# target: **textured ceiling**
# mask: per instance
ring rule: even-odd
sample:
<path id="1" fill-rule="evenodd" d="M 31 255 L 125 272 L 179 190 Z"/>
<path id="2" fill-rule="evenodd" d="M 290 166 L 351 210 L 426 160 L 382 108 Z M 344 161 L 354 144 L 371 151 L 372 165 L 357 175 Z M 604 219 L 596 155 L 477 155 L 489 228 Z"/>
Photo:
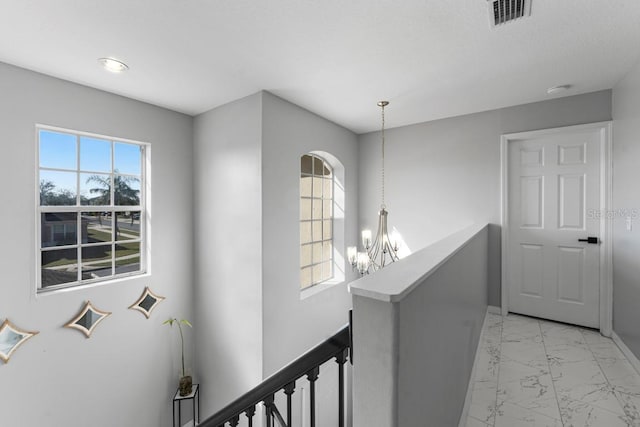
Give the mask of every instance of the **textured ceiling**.
<path id="1" fill-rule="evenodd" d="M 612 88 L 640 57 L 640 0 L 533 0 L 531 17 L 491 29 L 486 0 L 52 0 L 0 0 L 0 61 L 194 115 L 264 89 L 359 133 L 379 128 L 378 99 L 390 99 L 386 122 L 391 127 L 547 99 L 546 88 L 561 84 L 572 84 L 572 89 L 556 97 Z M 95 59 L 109 55 L 125 61 L 131 69 L 122 75 L 111 74 L 100 68 Z"/>

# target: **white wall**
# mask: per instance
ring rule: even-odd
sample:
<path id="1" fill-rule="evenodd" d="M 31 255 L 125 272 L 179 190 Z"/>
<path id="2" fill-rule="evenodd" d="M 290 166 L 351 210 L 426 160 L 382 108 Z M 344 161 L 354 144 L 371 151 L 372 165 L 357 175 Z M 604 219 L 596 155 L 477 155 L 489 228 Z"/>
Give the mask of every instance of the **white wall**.
<path id="1" fill-rule="evenodd" d="M 266 92 L 261 92 L 202 114 L 195 119 L 195 251 L 199 260 L 196 265 L 195 304 L 197 327 L 197 373 L 203 384 L 202 401 L 202 417 L 209 416 L 309 349 L 330 336 L 346 323 L 351 302 L 346 286 L 353 273 L 347 272 L 347 281 L 302 299 L 299 287 L 299 187 L 301 154 L 317 150 L 332 153 L 346 168 L 345 184 L 347 193 L 345 230 L 352 241 L 357 232 L 357 137 L 349 131 Z M 325 384 L 337 385 L 335 367 L 330 364 L 321 373 L 318 384 L 319 406 L 332 399 Z M 296 419 L 300 416 L 300 393 L 295 393 Z M 325 412 L 320 417 L 325 419 L 319 425 L 335 425 L 335 419 L 328 419 Z M 307 385 L 300 381 L 297 390 Z"/>
<path id="2" fill-rule="evenodd" d="M 357 233 L 357 203 L 358 179 L 357 136 L 352 132 L 269 93 L 263 92 L 263 107 L 262 183 L 263 305 L 263 355 L 264 377 L 268 376 L 333 334 L 348 322 L 348 312 L 351 307 L 351 297 L 348 293 L 347 283 L 356 277 L 347 262 L 343 263 L 347 280 L 301 299 L 300 287 L 299 250 L 300 238 L 299 224 L 300 212 L 299 202 L 300 156 L 313 151 L 327 152 L 336 157 L 344 167 L 345 204 L 344 209 L 344 242 L 353 242 Z M 337 426 L 337 364 L 331 361 L 321 367 L 317 388 L 317 426 Z M 298 423 L 301 393 L 297 392 L 294 396 L 294 422 Z M 308 391 L 308 382 L 304 379 L 297 382 L 297 391 L 304 387 Z M 346 244 L 336 250 L 346 258 Z"/>
<path id="3" fill-rule="evenodd" d="M 202 382 L 201 417 L 205 419 L 263 380 L 262 269 L 262 193 L 261 176 L 262 94 L 258 93 L 212 110 L 196 117 L 194 134 L 195 214 L 194 226 L 196 263 L 195 298 L 195 309 L 197 348 L 197 377 Z"/>
<path id="4" fill-rule="evenodd" d="M 160 323 L 170 316 L 187 317 L 191 311 L 192 216 L 192 119 L 185 115 L 0 63 L 0 171 L 3 207 L 0 211 L 0 221 L 4 226 L 0 263 L 2 278 L 0 297 L 0 319 L 8 318 L 20 327 L 41 332 L 16 351 L 8 364 L 0 364 L 0 404 L 3 426 L 105 426 L 171 426 L 171 399 L 177 386 L 180 358 L 176 333 Z M 35 297 L 35 197 L 36 180 L 35 127 L 37 123 L 149 142 L 152 148 L 152 231 L 151 276 L 127 279 L 114 283 Z M 78 313 L 87 299 L 100 308 L 114 313 L 99 325 L 90 339 L 63 325 Z M 141 294 L 146 285 L 167 299 L 159 305 L 148 321 L 141 313 L 127 309 Z"/>
<path id="5" fill-rule="evenodd" d="M 613 227 L 613 260 L 614 330 L 635 354 L 640 358 L 640 313 L 638 306 L 640 299 L 640 270 L 638 262 L 640 251 L 640 201 L 640 192 L 638 188 L 640 177 L 638 166 L 640 162 L 640 62 L 629 72 L 625 78 L 613 88 L 613 133 L 614 137 L 613 148 Z M 632 230 L 626 229 L 626 219 L 627 215 L 634 216 Z"/>
<path id="6" fill-rule="evenodd" d="M 500 306 L 500 134 L 611 120 L 611 91 L 597 92 L 429 122 L 392 129 L 386 131 L 386 202 L 389 212 L 389 226 L 397 228 L 413 252 L 473 222 L 488 222 L 494 225 L 489 228 L 490 259 L 489 282 L 489 304 Z M 359 210 L 361 227 L 376 229 L 380 198 L 380 140 L 379 131 L 359 136 L 360 167 Z M 387 118 L 393 116 L 393 99 L 386 111 Z"/>
<path id="7" fill-rule="evenodd" d="M 348 311 L 352 305 L 346 284 L 355 276 L 347 262 L 347 281 L 304 299 L 300 298 L 300 259 L 299 202 L 300 156 L 311 151 L 324 151 L 333 154 L 345 166 L 346 220 L 345 233 L 347 242 L 352 241 L 357 234 L 357 159 L 357 140 L 355 134 L 318 116 L 266 92 L 263 96 L 262 192 L 263 295 L 264 373 L 269 375 L 334 333 L 348 322 Z M 338 248 L 344 255 L 345 248 Z"/>

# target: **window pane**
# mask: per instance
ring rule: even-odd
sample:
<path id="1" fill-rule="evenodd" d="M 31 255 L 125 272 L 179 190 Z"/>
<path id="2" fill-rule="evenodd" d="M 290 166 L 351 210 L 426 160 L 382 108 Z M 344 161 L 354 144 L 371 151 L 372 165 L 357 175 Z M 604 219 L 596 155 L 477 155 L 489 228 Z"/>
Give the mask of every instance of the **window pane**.
<path id="1" fill-rule="evenodd" d="M 310 286 L 312 283 L 312 270 L 311 266 L 306 268 L 302 268 L 301 271 L 300 280 L 301 284 L 301 288 L 305 288 Z"/>
<path id="2" fill-rule="evenodd" d="M 323 174 L 324 167 L 322 159 L 315 157 L 313 157 L 313 165 L 314 169 L 313 174 L 317 176 L 322 176 Z"/>
<path id="3" fill-rule="evenodd" d="M 306 266 L 311 264 L 311 260 L 312 258 L 311 254 L 312 250 L 312 246 L 310 245 L 302 245 L 301 248 L 301 266 Z"/>
<path id="4" fill-rule="evenodd" d="M 327 241 L 323 242 L 323 251 L 322 256 L 324 261 L 332 259 L 332 245 L 330 241 Z"/>
<path id="5" fill-rule="evenodd" d="M 99 172 L 105 172 L 109 173 L 112 171 L 111 152 L 111 142 L 109 141 L 85 137 L 80 137 L 80 169 L 84 171 Z"/>
<path id="6" fill-rule="evenodd" d="M 314 265 L 312 268 L 312 280 L 313 284 L 319 283 L 322 279 L 322 267 L 319 263 L 318 265 Z"/>
<path id="7" fill-rule="evenodd" d="M 312 221 L 313 239 L 315 241 L 321 241 L 322 239 L 322 221 L 317 220 L 319 221 Z"/>
<path id="8" fill-rule="evenodd" d="M 67 245 L 77 245 L 77 213 L 41 213 L 41 248 Z"/>
<path id="9" fill-rule="evenodd" d="M 77 249 L 69 249 L 45 251 L 41 251 L 41 284 L 42 288 L 72 282 L 77 282 Z"/>
<path id="10" fill-rule="evenodd" d="M 114 145 L 115 160 L 114 158 L 114 171 L 122 174 L 137 175 L 141 175 L 141 153 L 142 147 L 138 145 L 116 142 Z"/>
<path id="11" fill-rule="evenodd" d="M 313 252 L 312 261 L 314 264 L 322 261 L 322 243 L 320 242 L 318 243 L 314 243 L 313 246 Z"/>
<path id="12" fill-rule="evenodd" d="M 75 135 L 66 134 L 53 132 L 44 130 L 39 130 L 39 147 L 40 167 L 60 169 L 66 169 L 77 170 L 77 139 Z"/>
<path id="13" fill-rule="evenodd" d="M 322 239 L 325 240 L 332 239 L 332 221 L 330 220 L 327 220 L 323 221 L 323 234 Z"/>
<path id="14" fill-rule="evenodd" d="M 82 260 L 82 279 L 93 279 L 112 275 L 112 266 L 111 262 L 112 258 L 111 253 L 112 245 L 101 245 L 97 246 L 85 247 L 81 248 Z"/>
<path id="15" fill-rule="evenodd" d="M 331 179 L 323 179 L 323 198 L 328 199 L 332 198 L 333 186 L 333 180 Z"/>
<path id="16" fill-rule="evenodd" d="M 137 178 L 129 176 L 116 175 L 114 178 L 114 204 L 117 206 L 140 206 L 140 180 Z"/>
<path id="17" fill-rule="evenodd" d="M 312 166 L 312 157 L 309 155 L 303 155 L 301 158 L 301 173 L 310 175 L 313 173 Z"/>
<path id="18" fill-rule="evenodd" d="M 333 173 L 331 168 L 325 161 L 324 166 L 323 175 L 326 177 L 331 178 L 333 175 Z"/>
<path id="19" fill-rule="evenodd" d="M 312 179 L 311 177 L 303 176 L 300 181 L 300 193 L 301 197 L 311 197 L 311 191 Z"/>
<path id="20" fill-rule="evenodd" d="M 332 277 L 332 265 L 331 261 L 333 248 L 332 243 L 333 189 L 333 172 L 329 164 L 322 159 L 312 155 L 303 155 L 301 159 L 300 200 L 301 218 L 300 231 L 301 253 L 301 288 L 314 285 Z"/>
<path id="21" fill-rule="evenodd" d="M 110 212 L 83 212 L 81 216 L 82 244 L 110 242 L 113 240 L 112 229 L 112 218 Z"/>
<path id="22" fill-rule="evenodd" d="M 332 278 L 333 277 L 332 268 L 333 263 L 330 261 L 322 263 L 322 280 L 327 280 Z"/>
<path id="23" fill-rule="evenodd" d="M 311 227 L 311 222 L 306 222 L 306 221 L 300 223 L 300 243 L 307 243 L 311 241 L 312 240 Z"/>
<path id="24" fill-rule="evenodd" d="M 74 172 L 65 172 L 40 170 L 40 204 L 44 206 L 72 205 L 76 205 L 77 189 L 77 174 Z"/>
<path id="25" fill-rule="evenodd" d="M 115 226 L 116 236 L 116 240 L 129 240 L 140 239 L 140 211 L 135 211 L 131 212 L 116 212 L 115 216 L 116 220 Z"/>
<path id="26" fill-rule="evenodd" d="M 134 242 L 131 243 L 117 244 L 115 258 L 116 269 L 115 274 L 119 274 L 139 271 L 141 270 L 140 259 L 140 243 Z"/>
<path id="27" fill-rule="evenodd" d="M 111 205 L 111 176 L 107 174 L 94 174 L 80 173 L 80 180 L 81 204 L 86 206 L 91 205 L 99 206 L 102 205 Z"/>
<path id="28" fill-rule="evenodd" d="M 301 199 L 300 202 L 300 219 L 303 220 L 307 220 L 311 219 L 311 199 Z"/>
<path id="29" fill-rule="evenodd" d="M 323 218 L 331 218 L 332 216 L 332 206 L 333 204 L 331 199 L 327 200 L 323 200 Z"/>
<path id="30" fill-rule="evenodd" d="M 313 197 L 317 197 L 318 198 L 322 197 L 322 189 L 323 179 L 321 178 L 313 177 Z"/>
<path id="31" fill-rule="evenodd" d="M 312 199 L 313 201 L 313 209 L 312 213 L 313 219 L 321 219 L 322 217 L 322 199 Z"/>

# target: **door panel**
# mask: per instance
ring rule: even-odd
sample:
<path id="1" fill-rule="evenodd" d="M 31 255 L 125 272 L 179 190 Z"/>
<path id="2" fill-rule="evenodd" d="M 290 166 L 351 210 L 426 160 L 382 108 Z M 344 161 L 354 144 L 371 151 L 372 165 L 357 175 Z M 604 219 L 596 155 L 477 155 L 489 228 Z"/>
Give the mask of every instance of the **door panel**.
<path id="1" fill-rule="evenodd" d="M 531 228 L 542 228 L 543 208 L 543 177 L 537 177 L 521 177 L 521 226 Z"/>
<path id="2" fill-rule="evenodd" d="M 573 229 L 584 230 L 585 205 L 584 200 L 584 184 L 585 176 L 581 174 L 579 175 L 559 175 L 558 191 L 559 193 L 559 209 L 558 216 L 560 229 Z"/>
<path id="3" fill-rule="evenodd" d="M 544 266 L 543 265 L 543 246 L 539 245 L 521 244 L 521 252 L 522 262 L 521 281 L 522 279 L 521 293 L 529 296 L 542 297 L 543 293 L 543 278 L 542 274 Z"/>
<path id="4" fill-rule="evenodd" d="M 599 130 L 560 131 L 541 136 L 512 141 L 508 146 L 509 163 L 508 188 L 509 241 L 506 249 L 509 311 L 591 327 L 599 327 L 600 269 L 600 245 L 577 241 L 591 236 L 599 236 L 600 225 L 597 217 L 586 212 L 601 210 L 600 167 L 601 140 Z"/>
<path id="5" fill-rule="evenodd" d="M 572 247 L 558 247 L 558 299 L 565 302 L 584 303 L 583 291 L 584 287 L 584 282 L 582 273 L 584 269 L 585 248 Z"/>

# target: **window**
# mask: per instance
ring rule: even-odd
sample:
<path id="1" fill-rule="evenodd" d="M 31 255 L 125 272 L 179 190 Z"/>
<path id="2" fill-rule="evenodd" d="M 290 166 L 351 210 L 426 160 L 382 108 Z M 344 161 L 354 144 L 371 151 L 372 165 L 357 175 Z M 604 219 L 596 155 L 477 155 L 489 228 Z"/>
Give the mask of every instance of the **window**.
<path id="1" fill-rule="evenodd" d="M 145 197 L 144 190 L 146 185 L 145 166 L 147 145 L 142 143 L 41 126 L 37 128 L 38 152 L 38 249 L 37 258 L 38 268 L 37 279 L 38 291 L 49 290 L 108 280 L 119 277 L 145 273 Z"/>
<path id="2" fill-rule="evenodd" d="M 301 157 L 300 194 L 300 287 L 304 289 L 328 280 L 334 278 L 333 247 L 333 225 L 334 185 L 335 181 L 333 169 L 327 161 L 315 154 L 306 154 Z"/>

